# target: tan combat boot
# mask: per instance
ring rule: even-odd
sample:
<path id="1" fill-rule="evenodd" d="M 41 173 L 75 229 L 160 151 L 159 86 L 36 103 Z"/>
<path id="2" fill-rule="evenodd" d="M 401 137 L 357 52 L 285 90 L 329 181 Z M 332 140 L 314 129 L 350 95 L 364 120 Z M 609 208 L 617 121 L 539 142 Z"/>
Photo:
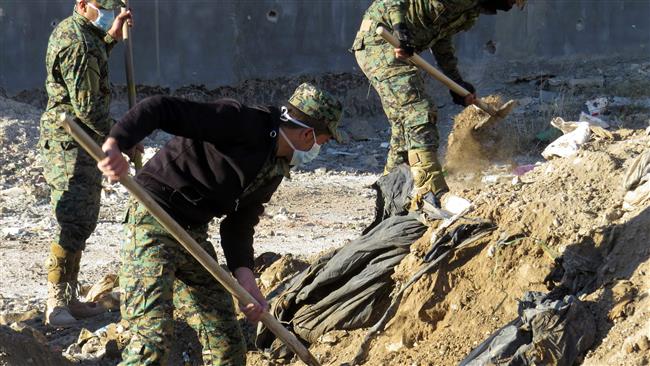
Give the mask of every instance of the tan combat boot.
<path id="1" fill-rule="evenodd" d="M 71 296 L 71 289 L 67 280 L 68 273 L 66 273 L 67 262 L 72 260 L 71 253 L 56 243 L 52 243 L 50 250 L 50 255 L 46 263 L 46 267 L 48 272 L 48 298 L 46 304 L 44 323 L 56 327 L 66 327 L 74 325 L 78 322 L 69 312 L 68 306 Z"/>
<path id="2" fill-rule="evenodd" d="M 449 189 L 444 178 L 443 172 L 435 151 L 419 149 L 417 150 L 408 150 L 408 159 L 414 181 L 410 210 L 413 211 L 421 209 L 426 204 L 431 205 L 437 209 L 441 209 L 440 199 L 443 194 L 449 191 Z"/>
<path id="3" fill-rule="evenodd" d="M 46 306 L 45 319 L 45 323 L 57 327 L 65 327 L 74 325 L 78 322 L 76 318 L 92 317 L 106 311 L 101 305 L 93 302 L 87 303 L 79 301 L 78 296 L 79 291 L 78 278 L 81 256 L 81 251 L 72 252 L 67 250 L 53 242 L 47 265 L 48 273 L 48 298 Z"/>
<path id="4" fill-rule="evenodd" d="M 70 274 L 69 281 L 71 289 L 71 297 L 68 305 L 70 314 L 77 318 L 85 318 L 92 317 L 105 312 L 107 310 L 102 306 L 95 302 L 81 302 L 78 297 L 80 288 L 78 281 L 78 276 L 80 269 L 80 264 L 82 253 L 82 251 L 76 251 L 73 256 L 73 260 L 70 267 Z"/>

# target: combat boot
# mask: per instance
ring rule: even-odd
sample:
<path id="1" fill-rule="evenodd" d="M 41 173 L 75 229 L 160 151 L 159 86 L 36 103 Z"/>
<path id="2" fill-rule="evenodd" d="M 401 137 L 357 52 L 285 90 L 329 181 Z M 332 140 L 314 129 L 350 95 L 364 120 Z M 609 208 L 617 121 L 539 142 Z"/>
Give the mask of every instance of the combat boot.
<path id="1" fill-rule="evenodd" d="M 442 168 L 437 158 L 435 151 L 422 149 L 408 150 L 408 160 L 414 182 L 413 190 L 411 194 L 411 199 L 410 210 L 415 211 L 428 208 L 436 210 L 441 209 L 441 197 L 450 190 L 449 189 L 444 178 Z"/>
<path id="2" fill-rule="evenodd" d="M 78 251 L 73 254 L 73 260 L 70 266 L 70 275 L 69 280 L 71 291 L 69 304 L 68 305 L 69 311 L 75 318 L 83 318 L 92 317 L 105 312 L 106 308 L 95 302 L 83 302 L 79 300 L 79 296 L 80 286 L 78 282 L 78 277 L 80 269 L 80 264 L 82 253 L 82 251 Z"/>
<path id="3" fill-rule="evenodd" d="M 50 255 L 46 263 L 46 267 L 48 272 L 48 295 L 44 320 L 45 324 L 57 327 L 66 327 L 74 325 L 78 322 L 69 311 L 68 306 L 71 296 L 71 289 L 69 284 L 66 280 L 69 273 L 66 273 L 67 262 L 72 261 L 72 254 L 59 245 L 53 242 L 50 249 Z"/>

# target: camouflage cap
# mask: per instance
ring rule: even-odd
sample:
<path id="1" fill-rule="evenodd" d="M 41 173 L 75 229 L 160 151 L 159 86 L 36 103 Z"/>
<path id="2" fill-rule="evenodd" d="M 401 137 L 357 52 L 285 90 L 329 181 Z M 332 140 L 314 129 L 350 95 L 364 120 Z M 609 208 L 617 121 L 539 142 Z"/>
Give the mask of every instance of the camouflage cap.
<path id="1" fill-rule="evenodd" d="M 123 1 L 119 0 L 95 0 L 98 5 L 105 9 L 116 9 L 122 7 L 126 7 L 125 3 Z M 91 0 L 86 0 L 89 1 Z"/>
<path id="2" fill-rule="evenodd" d="M 338 128 L 341 119 L 342 111 L 342 106 L 340 102 L 327 92 L 309 83 L 303 83 L 295 90 L 289 101 L 290 104 L 308 116 L 325 124 L 330 133 L 337 142 L 343 142 L 343 137 Z"/>

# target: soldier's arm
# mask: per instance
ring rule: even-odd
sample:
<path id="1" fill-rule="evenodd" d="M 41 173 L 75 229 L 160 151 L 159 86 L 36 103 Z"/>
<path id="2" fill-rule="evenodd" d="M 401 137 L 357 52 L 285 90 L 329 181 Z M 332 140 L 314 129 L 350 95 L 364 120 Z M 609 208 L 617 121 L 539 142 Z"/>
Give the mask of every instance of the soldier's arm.
<path id="1" fill-rule="evenodd" d="M 196 102 L 177 97 L 163 96 L 154 96 L 143 100 L 133 108 L 112 128 L 109 136 L 117 140 L 122 151 L 128 150 L 154 131 L 158 129 L 174 135 L 189 138 L 194 138 L 215 143 L 231 141 L 246 133 L 240 130 L 240 124 L 236 122 L 240 115 L 238 108 L 226 102 L 204 103 Z"/>
<path id="2" fill-rule="evenodd" d="M 108 34 L 107 33 L 103 39 L 106 45 L 106 49 L 109 54 L 117 43 L 119 43 L 110 35 Z"/>
<path id="3" fill-rule="evenodd" d="M 462 77 L 458 69 L 458 60 L 455 54 L 455 49 L 452 38 L 450 35 L 438 41 L 432 46 L 431 50 L 437 63 L 442 70 L 444 74 L 453 80 L 458 82 L 462 80 Z"/>
<path id="4" fill-rule="evenodd" d="M 253 237 L 254 233 L 254 228 L 259 221 L 259 216 L 263 213 L 264 209 L 261 203 L 256 203 L 227 215 L 220 225 L 221 245 L 223 249 L 229 271 L 234 272 L 237 268 L 242 267 L 253 269 L 254 263 Z"/>
<path id="5" fill-rule="evenodd" d="M 254 261 L 253 241 L 254 227 L 259 223 L 259 218 L 264 212 L 264 204 L 269 201 L 281 182 L 281 179 L 277 179 L 262 187 L 247 199 L 251 201 L 244 206 L 240 207 L 234 212 L 227 215 L 225 219 L 221 222 L 220 228 L 221 244 L 227 261 L 227 265 L 230 270 L 234 272 L 237 268 L 242 267 L 253 269 Z"/>
<path id="6" fill-rule="evenodd" d="M 386 8 L 388 20 L 390 21 L 390 25 L 394 30 L 394 26 L 398 24 L 403 24 L 406 22 L 407 2 L 404 0 L 387 0 L 386 3 Z"/>
<path id="7" fill-rule="evenodd" d="M 101 81 L 99 61 L 93 56 L 87 53 L 85 46 L 81 43 L 76 43 L 61 51 L 59 55 L 61 73 L 65 82 L 76 117 L 84 124 L 100 136 L 106 136 L 113 124 L 113 122 L 109 115 L 107 106 L 105 105 L 106 97 L 100 89 Z"/>

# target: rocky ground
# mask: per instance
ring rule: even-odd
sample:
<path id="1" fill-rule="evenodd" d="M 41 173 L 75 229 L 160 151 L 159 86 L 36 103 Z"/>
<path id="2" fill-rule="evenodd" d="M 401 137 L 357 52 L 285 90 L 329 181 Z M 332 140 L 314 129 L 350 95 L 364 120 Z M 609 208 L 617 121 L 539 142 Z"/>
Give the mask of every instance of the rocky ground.
<path id="1" fill-rule="evenodd" d="M 486 157 L 490 163 L 469 171 L 452 172 L 449 178 L 454 193 L 472 200 L 477 207 L 470 215 L 493 221 L 499 227 L 492 235 L 457 253 L 440 274 L 424 277 L 408 292 L 394 321 L 373 343 L 368 364 L 430 365 L 456 364 L 476 345 L 516 315 L 517 300 L 528 290 L 547 290 L 543 279 L 556 268 L 555 258 L 565 252 L 585 248 L 595 263 L 595 283 L 581 294 L 598 323 L 598 341 L 580 361 L 586 365 L 617 364 L 640 365 L 650 363 L 648 301 L 650 295 L 647 202 L 624 208 L 623 174 L 633 159 L 649 147 L 650 139 L 645 133 L 650 115 L 649 84 L 650 64 L 632 60 L 611 58 L 578 63 L 571 59 L 536 64 L 486 65 L 467 72 L 482 94 L 498 94 L 503 100 L 516 99 L 520 106 L 494 132 L 509 153 Z M 67 330 L 53 329 L 40 323 L 46 293 L 44 263 L 53 226 L 48 206 L 48 189 L 41 175 L 43 165 L 38 159 L 38 122 L 43 105 L 43 91 L 24 91 L 8 98 L 0 97 L 0 253 L 5 270 L 0 278 L 0 315 L 0 364 L 24 364 L 30 357 L 33 364 L 61 364 L 67 361 L 43 355 L 62 354 L 88 365 L 114 365 L 117 350 L 100 344 L 106 355 L 75 345 L 80 336 L 91 345 L 83 328 L 93 331 L 120 320 L 116 313 L 109 313 Z M 316 76 L 315 81 L 335 92 L 348 108 L 344 126 L 350 138 L 349 144 L 329 144 L 314 163 L 292 174 L 292 179 L 284 182 L 267 207 L 255 234 L 257 256 L 267 251 L 267 264 L 282 256 L 260 279 L 267 289 L 294 273 L 321 253 L 344 245 L 373 220 L 374 192 L 367 187 L 380 175 L 387 150 L 388 127 L 376 97 L 361 76 L 354 74 Z M 82 282 L 92 284 L 117 271 L 122 219 L 127 194 L 120 186 L 105 184 L 99 227 L 89 240 L 82 264 Z M 576 156 L 546 162 L 539 154 L 553 133 L 548 123 L 555 116 L 575 121 L 587 100 L 600 96 L 619 97 L 601 116 L 611 123 L 612 139 L 592 138 Z M 226 95 L 249 102 L 275 103 L 286 97 L 298 82 L 312 77 L 248 81 L 237 86 L 212 89 L 196 86 L 174 90 L 140 87 L 140 97 L 167 92 L 203 101 Z M 351 360 L 366 331 L 336 332 L 310 348 L 323 364 L 340 364 Z M 447 94 L 431 82 L 429 86 L 439 104 L 443 154 L 453 118 L 461 109 L 447 103 Z M 174 346 L 174 361 L 195 364 L 198 350 L 189 330 L 180 323 L 177 332 L 184 335 Z M 415 269 L 428 242 L 424 237 L 399 267 L 396 275 L 406 277 Z M 127 107 L 117 86 L 112 111 L 117 118 Z M 159 133 L 146 141 L 149 156 L 168 138 Z M 249 365 L 269 364 L 258 352 L 251 351 Z M 495 245 L 504 235 L 524 238 L 509 245 Z M 211 226 L 212 241 L 218 246 L 218 232 Z M 468 166 L 472 160 L 486 156 L 465 156 Z M 110 332 L 121 333 L 114 325 Z"/>

